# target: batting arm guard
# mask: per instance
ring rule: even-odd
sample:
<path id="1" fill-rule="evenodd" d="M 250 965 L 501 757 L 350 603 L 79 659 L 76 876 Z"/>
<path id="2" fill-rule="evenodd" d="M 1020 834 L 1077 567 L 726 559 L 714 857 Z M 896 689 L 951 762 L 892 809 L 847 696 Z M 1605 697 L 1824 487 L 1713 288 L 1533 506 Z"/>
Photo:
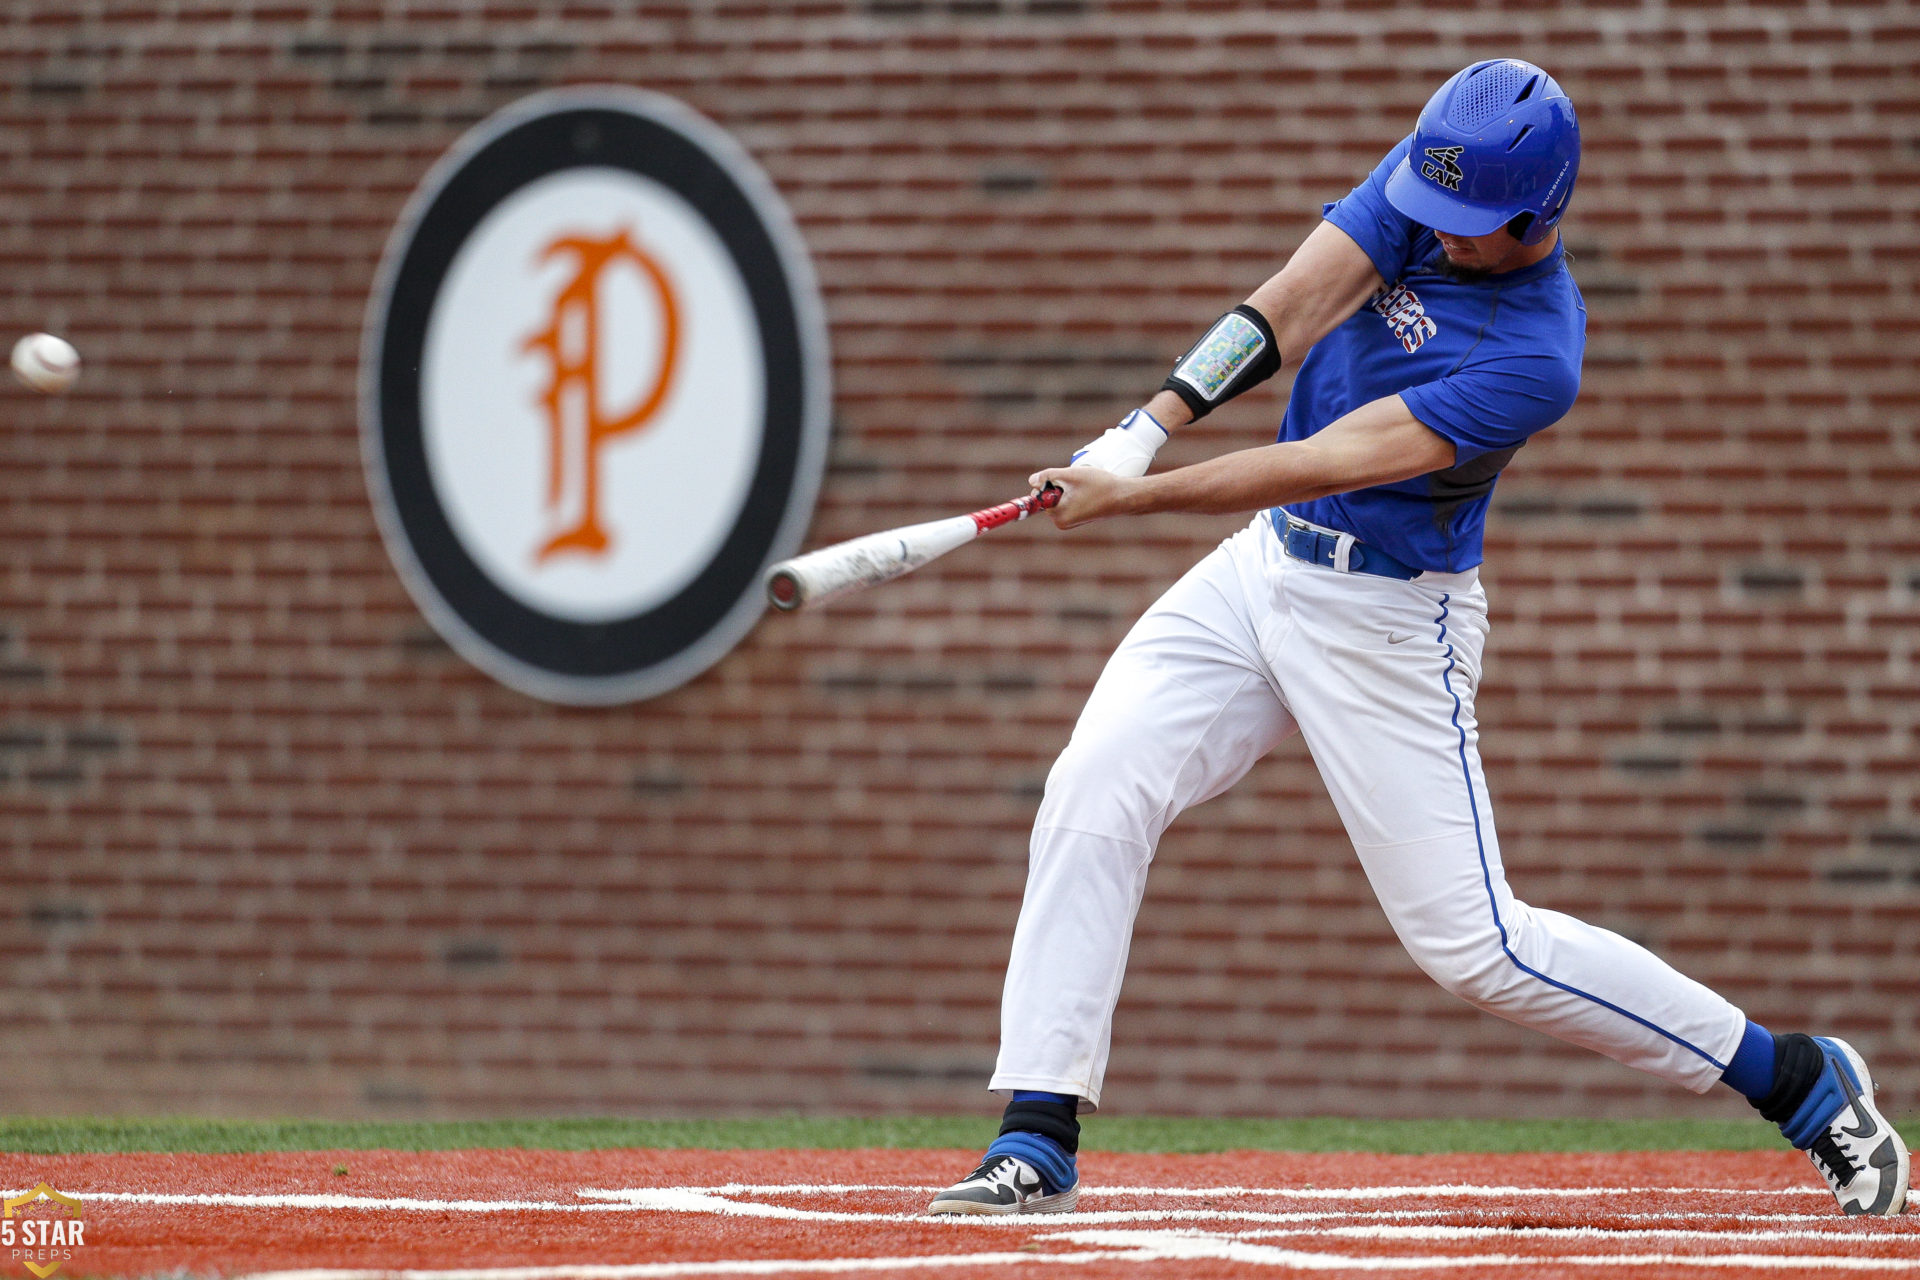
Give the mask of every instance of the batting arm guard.
<path id="1" fill-rule="evenodd" d="M 1283 365 L 1273 330 L 1264 316 L 1252 305 L 1240 304 L 1221 317 L 1177 363 L 1161 388 L 1173 392 L 1188 406 L 1194 420 L 1277 373 Z"/>

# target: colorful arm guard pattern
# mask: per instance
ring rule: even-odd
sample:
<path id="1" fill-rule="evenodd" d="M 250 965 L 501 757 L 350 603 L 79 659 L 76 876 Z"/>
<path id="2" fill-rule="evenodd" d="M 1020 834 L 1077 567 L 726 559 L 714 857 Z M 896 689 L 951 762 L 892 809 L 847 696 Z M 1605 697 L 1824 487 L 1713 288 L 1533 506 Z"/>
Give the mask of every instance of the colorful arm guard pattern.
<path id="1" fill-rule="evenodd" d="M 1282 363 L 1272 329 L 1260 311 L 1244 303 L 1222 316 L 1176 364 L 1162 389 L 1173 391 L 1187 404 L 1195 420 L 1278 372 Z"/>

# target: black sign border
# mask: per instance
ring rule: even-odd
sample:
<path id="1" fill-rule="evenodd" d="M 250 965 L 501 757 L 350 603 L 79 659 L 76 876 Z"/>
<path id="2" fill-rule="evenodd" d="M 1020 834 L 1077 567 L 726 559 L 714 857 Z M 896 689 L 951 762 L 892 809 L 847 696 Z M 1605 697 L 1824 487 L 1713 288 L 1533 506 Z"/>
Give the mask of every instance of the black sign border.
<path id="1" fill-rule="evenodd" d="M 674 100 L 630 88 L 563 90 L 526 99 L 475 127 L 427 177 L 395 231 L 372 306 L 363 370 L 363 435 L 369 477 L 389 547 L 415 600 L 453 647 L 508 685 L 553 702 L 606 704 L 653 696 L 689 680 L 728 653 L 765 609 L 762 581 L 766 567 L 796 550 L 812 510 L 824 464 L 828 409 L 824 321 L 806 250 L 773 186 L 727 134 Z M 433 311 L 453 261 L 474 230 L 501 202 L 535 180 L 579 167 L 613 167 L 644 176 L 674 190 L 704 217 L 725 246 L 748 292 L 760 333 L 766 392 L 760 456 L 739 517 L 708 565 L 673 598 L 632 616 L 592 624 L 559 618 L 529 606 L 494 583 L 461 543 L 435 490 L 424 444 L 421 359 Z"/>

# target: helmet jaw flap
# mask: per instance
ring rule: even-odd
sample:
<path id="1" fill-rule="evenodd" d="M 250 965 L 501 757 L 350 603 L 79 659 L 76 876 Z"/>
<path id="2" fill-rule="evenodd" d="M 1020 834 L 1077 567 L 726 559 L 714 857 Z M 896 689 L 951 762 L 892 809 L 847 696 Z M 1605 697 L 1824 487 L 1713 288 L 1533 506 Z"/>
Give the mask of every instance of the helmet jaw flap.
<path id="1" fill-rule="evenodd" d="M 1386 197 L 1401 213 L 1422 224 L 1451 235 L 1479 236 L 1507 227 L 1523 244 L 1539 244 L 1559 224 L 1570 199 L 1580 160 L 1578 124 L 1571 100 L 1542 69 L 1520 60 L 1502 59 L 1475 63 L 1448 80 L 1429 101 L 1419 117 L 1406 158 L 1388 179 Z"/>

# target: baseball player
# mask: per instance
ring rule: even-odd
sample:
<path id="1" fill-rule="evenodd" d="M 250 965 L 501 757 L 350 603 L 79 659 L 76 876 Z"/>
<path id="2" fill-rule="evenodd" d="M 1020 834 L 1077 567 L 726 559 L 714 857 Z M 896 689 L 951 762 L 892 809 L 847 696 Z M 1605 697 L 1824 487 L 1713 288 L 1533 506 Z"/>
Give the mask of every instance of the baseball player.
<path id="1" fill-rule="evenodd" d="M 1703 1093 L 1724 1081 L 1812 1159 L 1847 1214 L 1897 1215 L 1908 1198 L 1909 1152 L 1878 1109 L 1863 1058 L 1841 1039 L 1770 1033 L 1722 997 L 1621 936 L 1516 899 L 1504 877 L 1473 712 L 1489 621 L 1478 574 L 1485 514 L 1499 471 L 1574 403 L 1584 345 L 1584 307 L 1558 239 L 1579 166 L 1578 124 L 1571 100 L 1541 68 L 1513 59 L 1469 65 L 1430 98 L 1415 127 L 1303 242 L 1282 270 L 1210 327 L 1146 405 L 1032 485 L 1059 484 L 1058 527 L 1147 512 L 1258 513 L 1152 605 L 1110 659 L 1049 779 L 1031 840 L 1029 876 L 1004 988 L 1001 1049 L 990 1087 L 1012 1096 L 1000 1132 L 977 1169 L 933 1199 L 931 1213 L 1068 1212 L 1077 1204 L 1077 1110 L 1097 1108 L 1132 927 L 1157 839 L 1181 811 L 1223 792 L 1288 735 L 1305 739 L 1389 922 L 1418 965 L 1445 988 L 1479 1007 Z M 1298 366 L 1278 442 L 1147 477 L 1166 435 L 1285 367 Z"/>

